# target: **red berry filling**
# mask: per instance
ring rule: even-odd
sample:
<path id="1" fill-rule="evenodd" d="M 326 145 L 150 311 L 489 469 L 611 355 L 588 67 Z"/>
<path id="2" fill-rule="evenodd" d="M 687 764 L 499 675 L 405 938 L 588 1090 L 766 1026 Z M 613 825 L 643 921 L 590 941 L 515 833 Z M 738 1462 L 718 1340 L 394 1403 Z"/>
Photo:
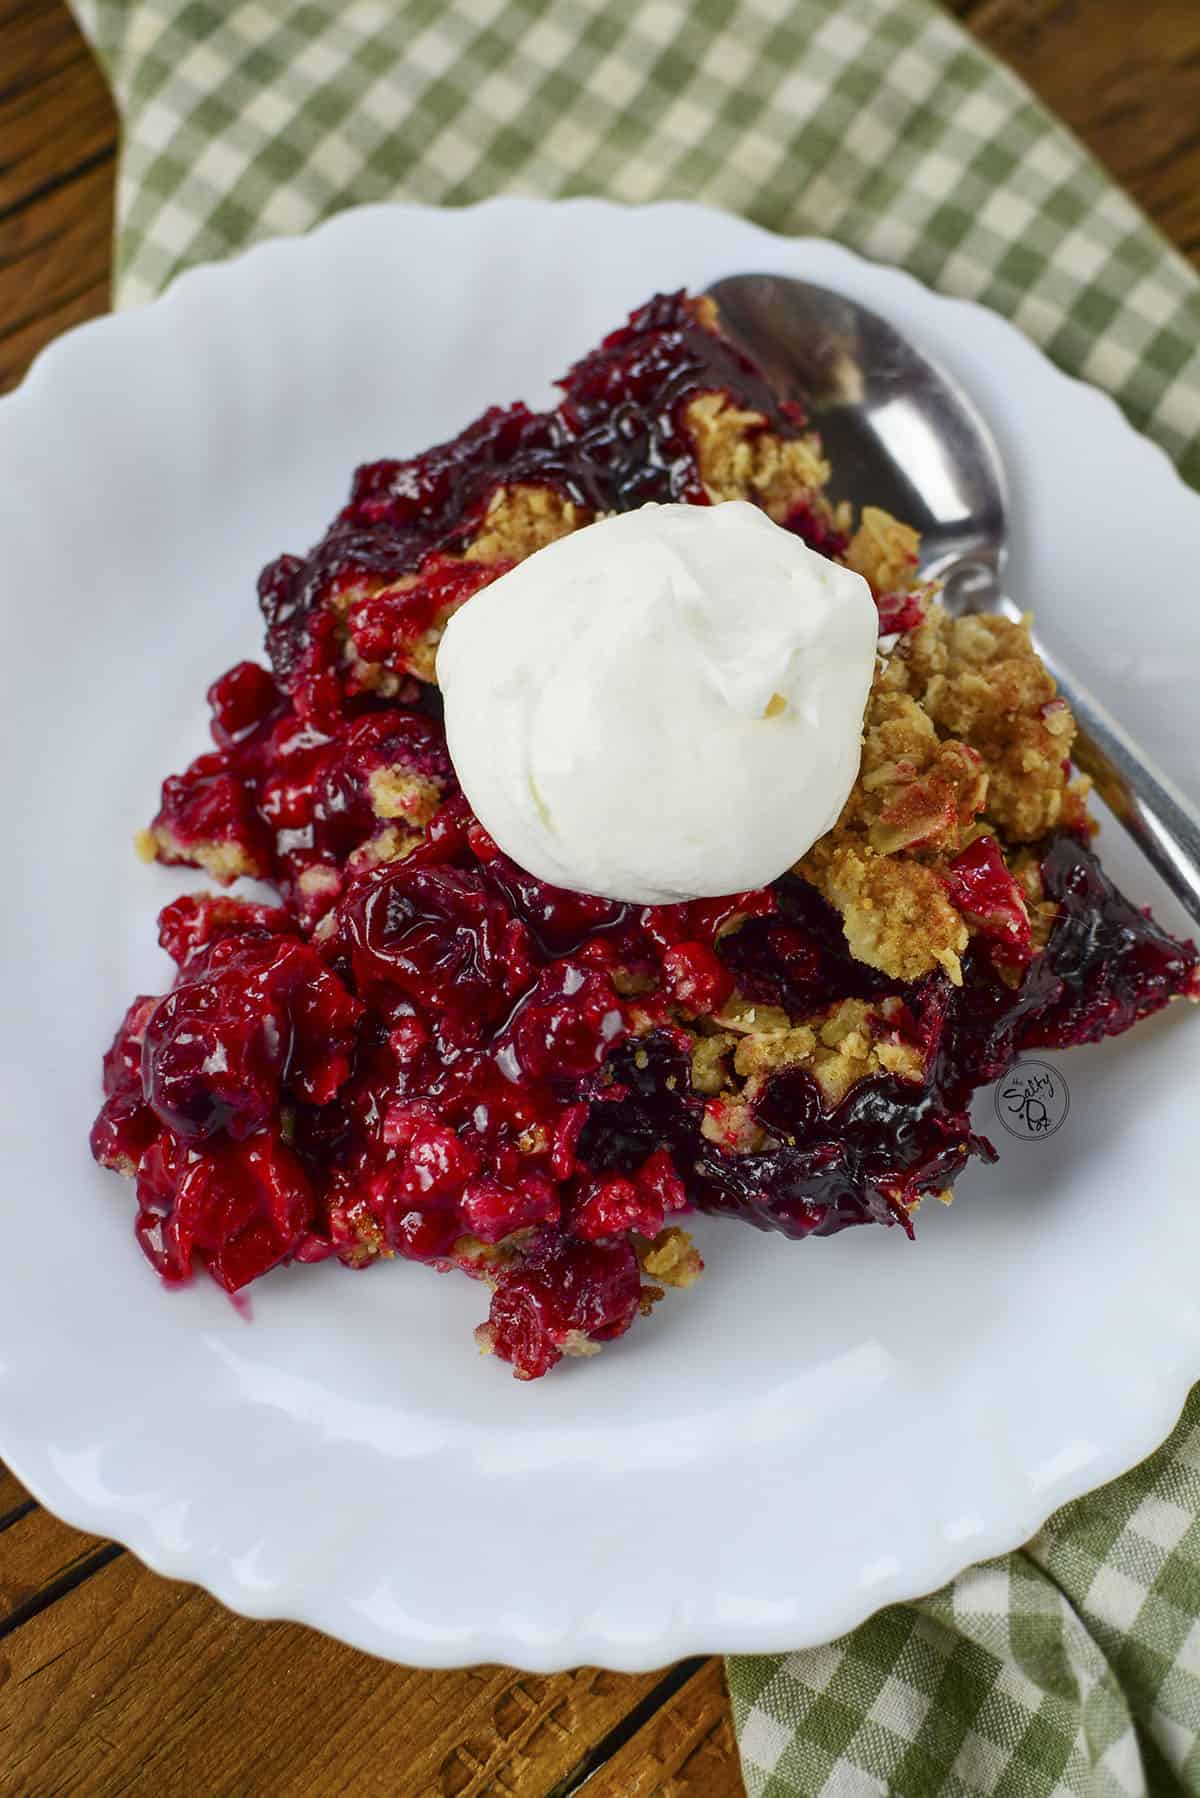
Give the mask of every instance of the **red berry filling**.
<path id="1" fill-rule="evenodd" d="M 511 1363 L 517 1378 L 530 1379 L 542 1376 L 566 1353 L 587 1352 L 587 1345 L 605 1342 L 626 1332 L 637 1313 L 642 1299 L 638 1261 L 628 1241 L 582 1242 L 566 1237 L 543 1237 L 516 1268 L 501 1275 L 493 1293 L 488 1322 L 480 1332 L 486 1345 L 502 1359 Z"/>
<path id="2" fill-rule="evenodd" d="M 319 1254 L 306 1254 L 315 1207 L 311 1185 L 301 1165 L 273 1132 L 265 1131 L 240 1143 L 225 1143 L 201 1155 L 167 1132 L 143 1156 L 137 1176 L 137 1237 L 149 1260 L 167 1280 L 186 1280 L 198 1254 L 219 1284 L 232 1293 L 286 1259 L 319 1259 Z"/>
<path id="3" fill-rule="evenodd" d="M 952 862 L 947 883 L 953 903 L 972 927 L 998 967 L 1023 968 L 1032 957 L 1032 931 L 1025 901 L 1006 865 L 999 845 L 994 837 L 986 836 L 976 839 Z"/>

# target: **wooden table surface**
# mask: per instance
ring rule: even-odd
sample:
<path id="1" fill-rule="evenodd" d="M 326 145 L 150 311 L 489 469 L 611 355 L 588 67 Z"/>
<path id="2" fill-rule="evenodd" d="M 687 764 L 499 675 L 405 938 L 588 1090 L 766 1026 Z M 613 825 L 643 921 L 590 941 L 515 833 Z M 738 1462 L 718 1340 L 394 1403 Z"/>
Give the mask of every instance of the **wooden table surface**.
<path id="1" fill-rule="evenodd" d="M 48 1515 L 0 1466 L 0 1794 L 53 1794 L 365 1794 L 555 1798 L 588 1782 L 589 1798 L 731 1798 L 742 1791 L 719 1659 L 699 1659 L 631 1678 L 588 1668 L 545 1678 L 490 1666 L 436 1674 L 387 1666 L 299 1626 L 244 1621 L 201 1592 L 154 1576 L 118 1545 L 83 1535 Z M 17 383 L 33 355 L 58 333 L 107 309 L 117 124 L 104 81 L 61 0 L 0 0 L 0 391 Z M 958 0 L 955 9 L 977 35 L 1010 61 L 1128 187 L 1185 253 L 1200 267 L 1200 0 Z"/>

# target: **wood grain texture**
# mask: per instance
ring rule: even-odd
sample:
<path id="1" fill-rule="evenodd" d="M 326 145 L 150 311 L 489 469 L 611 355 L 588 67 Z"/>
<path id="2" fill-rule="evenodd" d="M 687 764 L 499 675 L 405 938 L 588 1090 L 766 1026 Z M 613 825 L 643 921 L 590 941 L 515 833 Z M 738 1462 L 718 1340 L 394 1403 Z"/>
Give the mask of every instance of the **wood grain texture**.
<path id="1" fill-rule="evenodd" d="M 0 392 L 16 385 L 35 353 L 60 332 L 108 309 L 117 119 L 104 78 L 62 0 L 29 0 L 5 7 L 0 0 Z"/>
<path id="2" fill-rule="evenodd" d="M 1020 73 L 1047 104 L 1067 120 L 1102 163 L 1131 191 L 1167 235 L 1200 266 L 1200 3 L 1196 0 L 981 0 L 968 12 L 967 25 Z"/>
<path id="3" fill-rule="evenodd" d="M 739 1770 L 722 1662 L 711 1658 L 593 1775 L 586 1788 L 587 1798 L 739 1798 L 743 1788 Z"/>
<path id="4" fill-rule="evenodd" d="M 50 310 L 27 319 L 7 332 L 0 328 L 0 394 L 16 386 L 39 351 L 64 331 L 101 315 L 110 309 L 109 276 L 105 273 L 80 291 L 70 295 Z M 0 301 L 3 297 L 4 273 L 0 268 Z"/>
<path id="5" fill-rule="evenodd" d="M 0 1643 L 0 1767 L 4 1792 L 157 1795 L 178 1792 L 300 1798 L 331 1791 L 419 1798 L 518 1798 L 570 1789 L 573 1774 L 618 1716 L 652 1692 L 661 1675 L 625 1678 L 589 1668 L 547 1679 L 491 1666 L 433 1675 L 387 1665 L 292 1624 L 252 1622 L 233 1616 L 196 1589 L 164 1582 L 124 1553 Z"/>
<path id="6" fill-rule="evenodd" d="M 0 1465 L 0 1533 L 9 1526 L 34 1503 L 21 1485 L 6 1468 Z M 3 1569 L 3 1556 L 0 1552 L 0 1575 Z"/>
<path id="7" fill-rule="evenodd" d="M 438 1674 L 385 1666 L 298 1626 L 237 1619 L 200 1591 L 159 1580 L 129 1555 L 51 1519 L 0 1467 L 0 1792 L 40 1798 L 47 1793 L 244 1795 L 388 1794 L 388 1798 L 567 1798 L 586 1777 L 586 1798 L 733 1798 L 742 1791 L 720 1661 L 634 1678 L 583 1670 L 546 1679 L 488 1667 Z M 44 343 L 107 307 L 117 121 L 103 80 L 62 0 L 0 0 L 0 391 L 15 384 Z M 1200 267 L 1200 0 L 950 0 L 952 9 L 1057 111 Z"/>
<path id="8" fill-rule="evenodd" d="M 93 59 L 63 0 L 0 0 L 0 43 L 3 47 L 3 59 L 0 63 L 0 101 L 33 87 L 50 75 L 72 63 L 83 65 Z"/>
<path id="9" fill-rule="evenodd" d="M 111 98 L 97 64 L 81 50 L 81 56 L 36 82 L 19 87 L 0 101 L 0 216 L 12 214 L 71 178 L 72 174 L 114 156 L 116 124 Z"/>
<path id="10" fill-rule="evenodd" d="M 7 331 L 26 327 L 95 285 L 96 271 L 109 255 L 112 216 L 111 203 L 112 172 L 111 158 L 80 173 L 4 220 L 0 245 L 0 301 Z"/>
<path id="11" fill-rule="evenodd" d="M 0 1536 L 0 1638 L 12 1632 L 53 1597 L 76 1583 L 80 1575 L 89 1573 L 96 1556 L 112 1547 L 101 1540 L 69 1527 L 36 1504 L 22 1514 L 18 1512 Z"/>

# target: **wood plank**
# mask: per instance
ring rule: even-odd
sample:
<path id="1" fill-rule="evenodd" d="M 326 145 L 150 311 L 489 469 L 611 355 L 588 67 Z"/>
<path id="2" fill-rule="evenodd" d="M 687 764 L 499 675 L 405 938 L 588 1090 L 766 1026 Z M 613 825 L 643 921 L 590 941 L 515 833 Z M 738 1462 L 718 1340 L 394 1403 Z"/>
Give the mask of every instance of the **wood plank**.
<path id="1" fill-rule="evenodd" d="M 73 301 L 107 275 L 111 254 L 113 167 L 111 152 L 105 161 L 0 222 L 0 320 L 6 333 L 13 333 Z"/>
<path id="2" fill-rule="evenodd" d="M 587 1798 L 742 1798 L 743 1788 L 721 1660 L 709 1658 L 681 1689 L 636 1731 L 588 1780 L 585 1787 Z"/>
<path id="3" fill-rule="evenodd" d="M 18 385 L 35 356 L 44 346 L 71 327 L 109 311 L 111 298 L 109 278 L 106 271 L 98 280 L 56 307 L 10 332 L 5 332 L 0 321 L 0 394 Z"/>
<path id="4" fill-rule="evenodd" d="M 0 99 L 30 87 L 72 63 L 83 64 L 92 54 L 63 0 L 0 0 L 0 36 L 3 42 L 3 61 L 0 65 Z"/>
<path id="5" fill-rule="evenodd" d="M 968 27 L 1021 74 L 1044 101 L 1072 127 L 1096 156 L 1131 192 L 1163 231 L 1200 267 L 1200 7 L 1195 0 L 1055 0 L 980 0 L 968 10 Z"/>
<path id="6" fill-rule="evenodd" d="M 33 1502 L 24 1488 L 4 1465 L 0 1463 L 0 1531 L 14 1513 Z"/>
<path id="7" fill-rule="evenodd" d="M 0 215 L 12 212 L 51 185 L 58 185 L 75 170 L 116 149 L 117 121 L 112 99 L 99 67 L 81 45 L 79 57 L 45 77 L 6 96 L 0 89 Z"/>
<path id="8" fill-rule="evenodd" d="M 35 1504 L 28 1510 L 20 1502 L 0 1535 L 0 1638 L 20 1627 L 24 1619 L 38 1612 L 60 1592 L 89 1574 L 97 1558 L 112 1547 L 99 1538 L 77 1531 Z"/>
<path id="9" fill-rule="evenodd" d="M 3 58 L 0 80 L 0 393 L 15 385 L 36 353 L 60 332 L 107 309 L 111 260 L 113 172 L 117 121 L 104 78 L 62 0 L 26 0 L 0 9 Z"/>
<path id="10" fill-rule="evenodd" d="M 654 1689 L 662 1675 L 622 1676 L 587 1668 L 548 1679 L 491 1666 L 433 1675 L 384 1664 L 293 1624 L 252 1622 L 234 1616 L 197 1589 L 164 1582 L 126 1553 L 6 1637 L 0 1649 L 0 1765 L 8 1769 L 8 1790 L 140 1794 L 150 1798 L 168 1790 L 306 1798 L 315 1790 L 444 1798 L 545 1794 L 570 1785 L 572 1772 L 624 1714 Z"/>

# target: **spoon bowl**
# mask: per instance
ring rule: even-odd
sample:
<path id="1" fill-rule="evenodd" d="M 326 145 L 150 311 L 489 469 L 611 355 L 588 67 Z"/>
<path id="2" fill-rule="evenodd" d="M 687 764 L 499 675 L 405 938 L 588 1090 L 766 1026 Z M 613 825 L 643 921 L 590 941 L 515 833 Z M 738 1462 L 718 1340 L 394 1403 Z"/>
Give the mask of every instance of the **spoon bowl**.
<path id="1" fill-rule="evenodd" d="M 921 577 L 939 579 L 965 558 L 987 565 L 999 582 L 1007 552 L 1007 486 L 999 450 L 985 421 L 967 395 L 916 346 L 875 313 L 824 287 L 776 276 L 752 274 L 719 281 L 709 290 L 720 309 L 723 328 L 751 353 L 783 395 L 800 403 L 818 428 L 833 468 L 831 497 L 881 507 L 915 527 L 922 539 Z"/>

